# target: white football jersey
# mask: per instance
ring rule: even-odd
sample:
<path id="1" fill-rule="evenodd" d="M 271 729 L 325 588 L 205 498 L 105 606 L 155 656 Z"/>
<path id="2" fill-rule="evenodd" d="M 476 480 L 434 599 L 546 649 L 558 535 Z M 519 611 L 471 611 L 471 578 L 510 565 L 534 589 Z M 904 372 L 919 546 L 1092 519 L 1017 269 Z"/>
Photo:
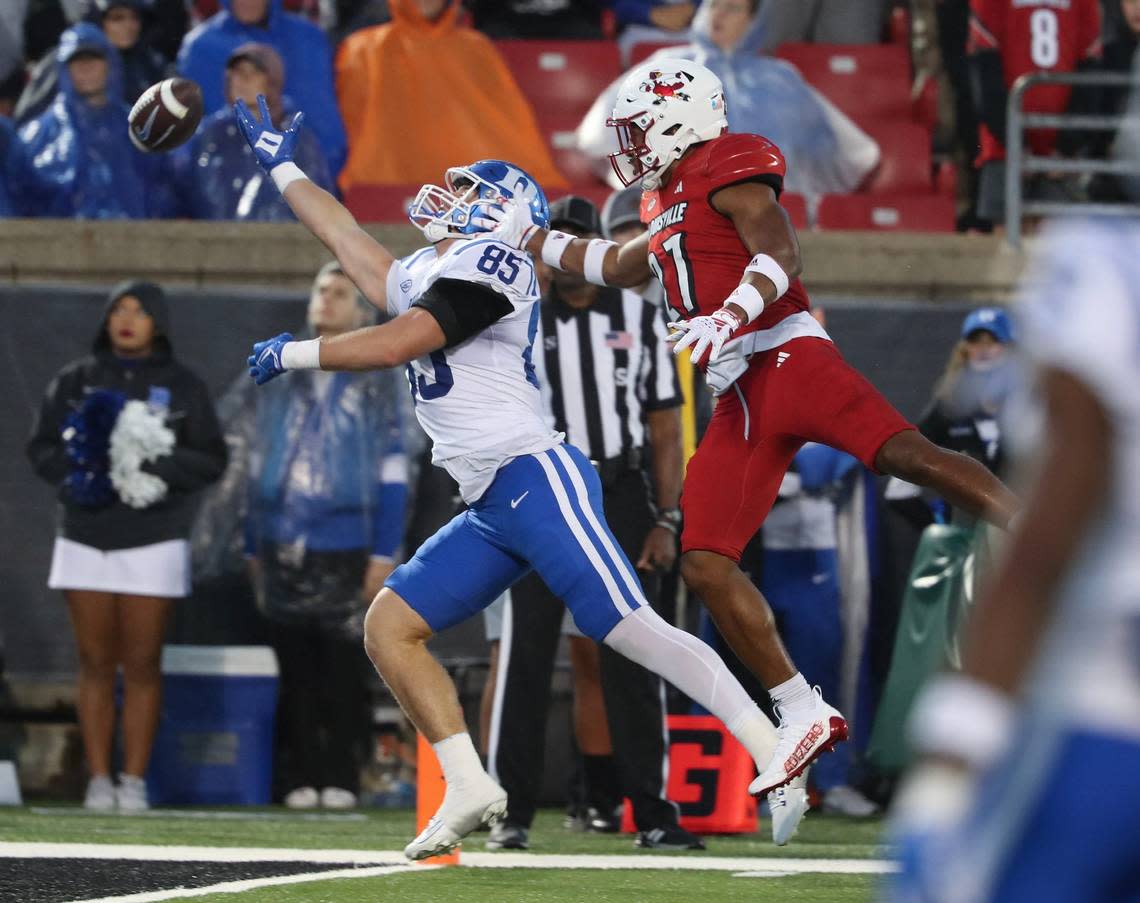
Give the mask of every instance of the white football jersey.
<path id="1" fill-rule="evenodd" d="M 506 296 L 514 311 L 459 345 L 412 361 L 406 368 L 418 421 L 433 442 L 432 463 L 445 468 L 459 484 L 463 499 L 470 503 L 481 497 L 500 467 L 515 457 L 547 450 L 561 443 L 563 436 L 546 425 L 532 359 L 533 345 L 538 325 L 538 284 L 530 257 L 491 238 L 456 241 L 440 257 L 433 246 L 424 248 L 392 265 L 387 280 L 388 310 L 395 317 L 405 312 L 437 279 L 448 278 L 483 284 Z"/>
<path id="2" fill-rule="evenodd" d="M 1140 234 L 1140 223 L 1071 220 L 1047 231 L 1031 284 L 1027 285 L 1019 312 L 1019 339 L 1030 362 L 1069 373 L 1095 394 L 1111 419 L 1113 434 L 1112 473 L 1107 497 L 1061 587 L 1050 638 L 1040 656 L 1037 686 L 1044 706 L 1060 706 L 1071 720 L 1140 736 L 1140 430 Z"/>

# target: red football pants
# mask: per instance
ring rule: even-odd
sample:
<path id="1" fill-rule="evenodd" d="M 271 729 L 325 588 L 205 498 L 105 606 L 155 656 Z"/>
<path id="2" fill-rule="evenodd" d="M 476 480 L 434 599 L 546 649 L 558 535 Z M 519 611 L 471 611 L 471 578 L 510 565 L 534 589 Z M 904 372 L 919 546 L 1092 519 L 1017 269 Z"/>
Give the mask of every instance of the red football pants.
<path id="1" fill-rule="evenodd" d="M 745 373 L 719 398 L 708 428 L 688 466 L 681 500 L 684 522 L 681 551 L 708 550 L 739 561 L 745 546 L 760 528 L 776 498 L 782 479 L 795 454 L 806 441 L 815 441 L 849 453 L 873 470 L 878 451 L 892 435 L 914 427 L 861 375 L 847 364 L 830 341 L 805 336 L 753 356 Z"/>

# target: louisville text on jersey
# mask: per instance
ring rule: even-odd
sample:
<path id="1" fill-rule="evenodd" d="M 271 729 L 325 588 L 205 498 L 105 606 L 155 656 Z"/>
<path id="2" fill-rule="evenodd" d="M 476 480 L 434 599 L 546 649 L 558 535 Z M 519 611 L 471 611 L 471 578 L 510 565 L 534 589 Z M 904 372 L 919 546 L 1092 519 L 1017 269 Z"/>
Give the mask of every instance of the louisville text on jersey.
<path id="1" fill-rule="evenodd" d="M 686 210 L 688 206 L 688 202 L 681 202 L 669 208 L 660 214 L 651 221 L 649 227 L 649 235 L 655 235 L 663 229 L 681 222 L 685 215 Z"/>

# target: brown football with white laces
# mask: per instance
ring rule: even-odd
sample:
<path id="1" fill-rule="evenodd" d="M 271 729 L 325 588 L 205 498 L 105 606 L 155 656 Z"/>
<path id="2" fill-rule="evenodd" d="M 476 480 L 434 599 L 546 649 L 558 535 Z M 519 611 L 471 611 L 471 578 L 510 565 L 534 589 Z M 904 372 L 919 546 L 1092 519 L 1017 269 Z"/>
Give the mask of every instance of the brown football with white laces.
<path id="1" fill-rule="evenodd" d="M 131 141 L 140 150 L 148 153 L 169 151 L 186 142 L 195 132 L 202 118 L 204 106 L 201 89 L 196 82 L 184 78 L 174 77 L 152 85 L 139 97 L 130 112 L 128 128 Z"/>

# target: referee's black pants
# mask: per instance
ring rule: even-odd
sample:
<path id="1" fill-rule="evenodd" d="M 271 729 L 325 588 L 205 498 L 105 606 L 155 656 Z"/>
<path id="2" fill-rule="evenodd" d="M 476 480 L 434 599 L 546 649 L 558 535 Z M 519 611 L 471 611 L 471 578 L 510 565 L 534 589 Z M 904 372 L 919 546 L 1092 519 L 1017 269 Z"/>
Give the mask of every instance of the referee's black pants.
<path id="1" fill-rule="evenodd" d="M 505 607 L 497 676 L 500 702 L 492 711 L 491 742 L 488 752 L 489 769 L 508 793 L 507 822 L 529 828 L 534 818 L 543 771 L 545 728 L 549 708 L 553 668 L 565 608 L 533 572 L 511 589 L 512 604 Z M 635 824 L 640 831 L 677 824 L 676 806 L 664 798 L 664 759 L 667 754 L 662 679 L 600 643 L 600 665 L 603 695 L 621 790 L 633 803 Z M 647 483 L 641 470 L 628 470 L 603 487 L 605 515 L 616 539 L 632 563 L 636 562 L 653 520 Z M 655 573 L 637 572 L 647 599 L 656 609 L 660 580 Z"/>

